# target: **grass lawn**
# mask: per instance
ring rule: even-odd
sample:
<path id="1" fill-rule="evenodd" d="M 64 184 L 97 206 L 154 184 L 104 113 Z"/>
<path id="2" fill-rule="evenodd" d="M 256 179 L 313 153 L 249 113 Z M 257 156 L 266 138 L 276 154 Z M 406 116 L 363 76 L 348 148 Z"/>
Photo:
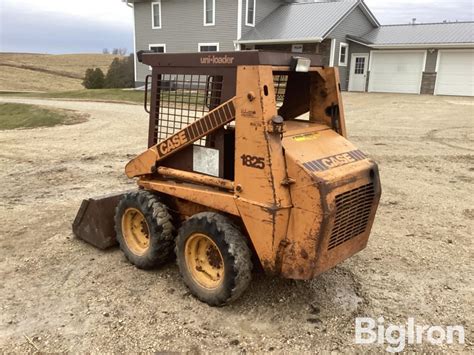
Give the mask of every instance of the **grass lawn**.
<path id="1" fill-rule="evenodd" d="M 0 91 L 0 95 L 7 96 L 41 98 L 71 99 L 95 101 L 101 101 L 124 102 L 130 103 L 143 104 L 144 100 L 144 91 L 127 90 L 119 89 L 82 89 L 84 90 L 39 93 L 29 92 L 12 92 Z M 170 106 L 177 99 L 178 108 L 182 101 L 185 105 L 189 102 L 195 104 L 197 99 L 197 104 L 203 104 L 205 99 L 201 92 L 197 98 L 195 94 L 191 94 L 190 98 L 188 94 L 183 95 L 178 91 L 171 91 L 167 92 L 162 92 L 162 99 L 166 101 L 170 100 Z M 150 100 L 148 100 L 148 107 L 150 104 Z"/>
<path id="2" fill-rule="evenodd" d="M 69 110 L 55 109 L 47 108 L 39 106 L 26 104 L 6 103 L 0 103 L 0 130 L 5 130 L 21 128 L 27 128 L 48 127 L 67 124 L 65 125 L 80 123 L 86 121 L 85 116 Z"/>
<path id="3" fill-rule="evenodd" d="M 94 101 L 108 101 L 127 102 L 131 102 L 139 104 L 143 103 L 144 97 L 144 92 L 140 91 L 116 89 L 100 89 L 90 90 L 84 89 L 82 90 L 54 92 L 36 93 L 14 92 L 0 92 L 0 95 L 5 96 L 15 96 L 41 98 L 73 99 L 78 99 Z"/>

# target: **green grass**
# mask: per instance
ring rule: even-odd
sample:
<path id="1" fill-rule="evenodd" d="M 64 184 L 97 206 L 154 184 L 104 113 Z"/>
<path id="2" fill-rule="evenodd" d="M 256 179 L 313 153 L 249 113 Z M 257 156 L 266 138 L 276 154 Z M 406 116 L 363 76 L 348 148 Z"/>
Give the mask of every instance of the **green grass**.
<path id="1" fill-rule="evenodd" d="M 0 95 L 5 96 L 15 96 L 41 98 L 73 99 L 77 99 L 95 101 L 111 101 L 124 102 L 143 103 L 144 97 L 144 92 L 140 91 L 116 89 L 103 89 L 89 90 L 85 89 L 83 90 L 56 92 L 35 93 L 7 92 L 0 92 Z"/>
<path id="2" fill-rule="evenodd" d="M 28 128 L 49 127 L 64 124 L 74 124 L 86 121 L 84 116 L 71 111 L 58 109 L 51 109 L 34 105 L 10 103 L 0 103 L 0 130 L 8 130 L 22 128 Z"/>
<path id="3" fill-rule="evenodd" d="M 144 91 L 127 90 L 119 89 L 82 89 L 84 90 L 71 91 L 38 93 L 34 92 L 12 92 L 0 91 L 1 96 L 27 97 L 36 98 L 63 99 L 69 99 L 95 101 L 125 102 L 130 103 L 143 104 L 144 100 Z M 178 107 L 183 101 L 185 106 L 189 101 L 196 104 L 196 96 L 192 94 L 191 96 L 174 91 L 165 92 L 164 91 L 161 96 L 163 100 L 173 102 L 178 101 Z M 197 99 L 197 104 L 204 104 L 204 98 L 201 93 Z M 148 100 L 148 108 L 150 105 L 150 100 Z"/>

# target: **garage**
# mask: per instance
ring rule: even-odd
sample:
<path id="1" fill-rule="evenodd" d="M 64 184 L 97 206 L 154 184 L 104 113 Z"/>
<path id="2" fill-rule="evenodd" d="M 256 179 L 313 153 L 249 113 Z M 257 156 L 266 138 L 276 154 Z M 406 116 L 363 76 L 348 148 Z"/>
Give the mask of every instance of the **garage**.
<path id="1" fill-rule="evenodd" d="M 421 86 L 423 73 L 425 64 L 426 51 L 371 51 L 371 60 L 369 82 L 369 92 L 407 93 L 419 94 Z"/>
<path id="2" fill-rule="evenodd" d="M 442 95 L 474 96 L 474 50 L 440 50 L 439 52 L 437 70 L 437 79 L 435 89 L 435 95 Z"/>

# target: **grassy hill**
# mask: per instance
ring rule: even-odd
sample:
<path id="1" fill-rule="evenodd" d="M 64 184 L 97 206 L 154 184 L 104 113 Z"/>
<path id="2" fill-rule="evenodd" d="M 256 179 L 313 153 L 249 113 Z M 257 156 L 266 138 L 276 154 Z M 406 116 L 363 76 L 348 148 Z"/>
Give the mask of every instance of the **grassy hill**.
<path id="1" fill-rule="evenodd" d="M 100 68 L 106 73 L 109 65 L 116 56 L 115 55 L 93 54 L 78 54 L 58 55 L 38 54 L 16 53 L 0 53 L 0 91 L 57 91 L 78 90 L 82 89 L 82 79 L 87 68 L 96 67 Z"/>
<path id="2" fill-rule="evenodd" d="M 0 131 L 3 130 L 22 128 L 51 127 L 58 125 L 68 125 L 80 123 L 87 121 L 87 115 L 82 114 L 69 110 L 52 108 L 26 104 L 10 103 L 0 103 Z"/>

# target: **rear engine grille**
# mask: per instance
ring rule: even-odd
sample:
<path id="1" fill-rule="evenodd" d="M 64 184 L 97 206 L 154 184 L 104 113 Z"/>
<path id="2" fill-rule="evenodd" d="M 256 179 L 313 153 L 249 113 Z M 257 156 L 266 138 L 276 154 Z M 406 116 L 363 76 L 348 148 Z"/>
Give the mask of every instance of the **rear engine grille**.
<path id="1" fill-rule="evenodd" d="M 365 232 L 368 223 L 375 194 L 374 186 L 372 183 L 341 194 L 336 197 L 336 214 L 334 226 L 331 235 L 328 248 L 330 250 L 342 244 L 351 239 L 356 237 Z"/>

